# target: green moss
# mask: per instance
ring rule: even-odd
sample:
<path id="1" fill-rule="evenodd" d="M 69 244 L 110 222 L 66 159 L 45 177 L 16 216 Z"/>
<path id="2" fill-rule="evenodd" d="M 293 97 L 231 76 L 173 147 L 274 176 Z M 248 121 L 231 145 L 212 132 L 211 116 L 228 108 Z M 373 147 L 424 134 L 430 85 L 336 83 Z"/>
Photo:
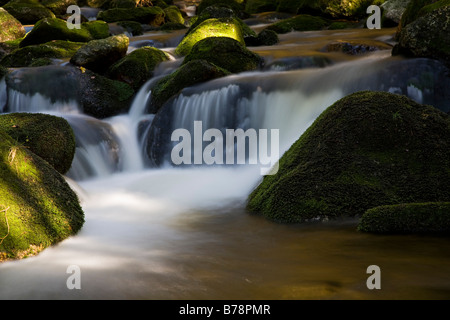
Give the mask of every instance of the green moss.
<path id="1" fill-rule="evenodd" d="M 45 160 L 60 173 L 64 174 L 70 169 L 75 151 L 75 138 L 72 129 L 65 119 L 55 116 L 40 114 L 16 113 L 4 114 L 0 116 L 0 128 L 20 144 Z"/>
<path id="2" fill-rule="evenodd" d="M 21 23 L 4 9 L 0 7 L 0 42 L 4 42 L 21 38 L 25 35 L 25 30 Z"/>
<path id="3" fill-rule="evenodd" d="M 143 33 L 143 28 L 141 23 L 133 21 L 121 21 L 117 23 L 117 24 L 122 27 L 128 32 L 134 36 L 142 35 Z"/>
<path id="4" fill-rule="evenodd" d="M 33 24 L 42 19 L 49 18 L 55 18 L 55 14 L 36 0 L 12 0 L 6 4 L 3 8 L 15 17 L 23 24 Z"/>
<path id="5" fill-rule="evenodd" d="M 71 5 L 77 5 L 77 0 L 41 0 L 41 4 L 50 10 L 56 15 L 62 15 L 60 16 L 66 15 L 67 11 L 67 8 Z"/>
<path id="6" fill-rule="evenodd" d="M 43 65 L 42 64 L 45 60 L 47 65 L 52 63 L 51 59 L 68 59 L 72 57 L 79 48 L 83 47 L 84 43 L 59 40 L 55 40 L 47 43 L 37 45 L 33 45 L 17 49 L 10 54 L 6 56 L 0 61 L 0 65 L 8 67 L 26 67 Z"/>
<path id="7" fill-rule="evenodd" d="M 84 222 L 84 215 L 76 195 L 70 188 L 62 176 L 45 161 L 16 141 L 0 129 L 0 237 L 2 238 L 0 246 L 0 260 L 20 258 L 25 256 L 32 251 L 39 251 L 77 233 L 81 228 Z"/>
<path id="8" fill-rule="evenodd" d="M 236 40 L 242 44 L 245 44 L 241 27 L 240 22 L 233 18 L 215 18 L 213 19 L 209 19 L 201 23 L 196 27 L 190 33 L 186 35 L 177 47 L 175 53 L 181 56 L 187 55 L 191 50 L 194 45 L 198 42 L 206 38 L 211 37 L 228 37 Z"/>
<path id="9" fill-rule="evenodd" d="M 109 36 L 109 32 L 108 25 L 104 22 L 100 22 L 98 21 L 82 23 L 81 25 L 81 29 L 71 29 L 67 28 L 67 22 L 61 19 L 54 18 L 56 19 L 44 19 L 37 22 L 33 28 L 20 43 L 20 47 L 44 43 L 54 40 L 65 40 L 75 42 L 87 42 L 105 36 Z"/>
<path id="10" fill-rule="evenodd" d="M 412 22 L 432 11 L 442 7 L 450 5 L 450 0 L 442 0 L 438 1 L 434 0 L 411 0 L 407 6 L 402 16 L 400 24 L 400 30 Z"/>
<path id="11" fill-rule="evenodd" d="M 180 11 L 177 6 L 171 5 L 173 6 L 168 6 L 168 7 L 164 9 L 165 17 L 165 21 L 168 22 L 183 24 L 184 24 L 185 20 L 182 15 Z"/>
<path id="12" fill-rule="evenodd" d="M 185 64 L 190 62 L 190 61 L 202 59 L 207 61 L 232 73 L 236 73 L 250 71 L 257 69 L 262 65 L 263 61 L 261 57 L 247 49 L 246 47 L 239 42 L 231 38 L 225 37 L 210 37 L 202 40 L 195 44 L 191 51 L 185 58 L 183 63 Z"/>
<path id="13" fill-rule="evenodd" d="M 168 31 L 177 30 L 187 29 L 187 28 L 184 24 L 169 22 L 168 22 L 161 26 L 160 30 L 164 31 Z"/>
<path id="14" fill-rule="evenodd" d="M 293 31 L 304 31 L 321 30 L 329 26 L 330 22 L 327 20 L 320 17 L 313 16 L 304 14 L 275 23 L 268 27 L 266 29 L 271 30 L 281 34 L 287 33 Z"/>
<path id="15" fill-rule="evenodd" d="M 358 92 L 339 100 L 319 116 L 313 124 L 291 147 L 280 159 L 278 174 L 271 176 L 266 176 L 249 197 L 248 206 L 249 211 L 261 214 L 272 220 L 283 222 L 301 222 L 317 218 L 333 218 L 343 216 L 359 216 L 372 207 L 409 202 L 424 202 L 445 201 L 450 199 L 450 120 L 448 115 L 432 107 L 418 104 L 406 97 L 382 92 Z"/>
<path id="16" fill-rule="evenodd" d="M 173 73 L 159 80 L 152 89 L 152 95 L 151 104 L 148 111 L 151 113 L 155 113 L 172 97 L 180 93 L 182 89 L 199 83 L 229 75 L 228 71 L 211 64 L 204 60 L 193 60 L 183 65 Z"/>
<path id="17" fill-rule="evenodd" d="M 156 48 L 150 47 L 144 47 L 135 50 L 111 66 L 108 72 L 108 76 L 112 79 L 118 80 L 126 83 L 133 87 L 136 90 L 142 86 L 145 82 L 153 76 L 153 72 L 158 64 L 169 59 L 166 53 Z"/>
<path id="18" fill-rule="evenodd" d="M 296 0 L 280 0 L 279 3 L 279 4 L 276 9 L 276 11 L 280 12 L 284 12 L 288 13 L 297 14 L 302 3 L 302 1 Z"/>
<path id="19" fill-rule="evenodd" d="M 428 203 L 411 203 L 380 206 L 367 210 L 361 218 L 358 227 L 359 231 L 374 233 L 390 234 L 394 233 L 398 234 L 413 233 L 450 233 L 450 202 L 430 202 Z"/>
<path id="20" fill-rule="evenodd" d="M 103 11 L 98 14 L 97 19 L 105 21 L 109 23 L 121 21 L 134 21 L 139 22 L 143 24 L 149 24 L 155 26 L 161 26 L 164 22 L 165 14 L 162 8 L 156 7 L 138 7 L 134 8 L 115 8 Z"/>
<path id="21" fill-rule="evenodd" d="M 216 5 L 217 6 L 223 6 L 232 9 L 235 13 L 239 13 L 240 11 L 244 10 L 245 6 L 245 1 L 243 0 L 202 0 L 200 4 L 198 5 L 197 10 L 197 15 L 201 14 L 203 10 L 210 6 Z"/>

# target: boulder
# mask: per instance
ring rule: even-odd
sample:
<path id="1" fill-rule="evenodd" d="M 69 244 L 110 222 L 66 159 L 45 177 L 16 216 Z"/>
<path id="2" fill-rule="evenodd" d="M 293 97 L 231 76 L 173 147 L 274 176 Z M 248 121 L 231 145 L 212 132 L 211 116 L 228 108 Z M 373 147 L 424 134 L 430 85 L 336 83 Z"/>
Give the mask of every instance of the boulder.
<path id="1" fill-rule="evenodd" d="M 267 29 L 263 29 L 257 36 L 249 37 L 245 38 L 245 42 L 247 46 L 271 46 L 276 44 L 279 42 L 279 38 L 276 32 L 272 30 Z"/>
<path id="2" fill-rule="evenodd" d="M 109 37 L 109 28 L 107 23 L 99 21 L 86 22 L 81 24 L 81 29 L 71 29 L 67 28 L 67 22 L 61 19 L 56 18 L 52 19 L 44 19 L 37 22 L 33 28 L 20 43 L 20 47 L 44 43 L 54 40 L 65 40 L 75 42 L 88 42 L 95 39 L 99 39 Z"/>
<path id="3" fill-rule="evenodd" d="M 306 31 L 321 30 L 325 28 L 330 25 L 329 21 L 323 18 L 309 15 L 305 14 L 302 14 L 295 17 L 277 22 L 266 28 L 269 30 L 275 31 L 276 33 L 281 34 L 288 33 L 294 31 Z"/>
<path id="4" fill-rule="evenodd" d="M 9 113 L 0 115 L 0 129 L 2 130 L 19 143 L 46 161 L 56 170 L 62 174 L 67 173 L 71 166 L 75 152 L 75 138 L 72 129 L 65 119 L 59 117 L 35 113 Z"/>
<path id="5" fill-rule="evenodd" d="M 19 48 L 15 50 L 6 56 L 0 61 L 0 65 L 13 68 L 25 67 L 40 66 L 46 61 L 49 62 L 45 64 L 52 64 L 52 59 L 70 59 L 75 53 L 79 49 L 84 45 L 84 43 L 59 40 L 54 40 L 47 43 Z"/>
<path id="6" fill-rule="evenodd" d="M 151 113 L 155 113 L 171 98 L 177 95 L 185 88 L 200 83 L 225 76 L 230 74 L 228 71 L 214 65 L 204 60 L 193 60 L 183 65 L 173 73 L 159 80 L 152 89 L 151 97 L 151 103 L 148 112 Z"/>
<path id="7" fill-rule="evenodd" d="M 63 16 L 67 14 L 67 8 L 72 5 L 77 5 L 77 0 L 41 0 L 41 4 L 50 10 L 56 15 L 61 16 Z"/>
<path id="8" fill-rule="evenodd" d="M 161 26 L 164 22 L 165 14 L 162 8 L 156 7 L 137 7 L 135 8 L 114 8 L 99 12 L 97 19 L 111 23 L 121 21 L 135 21 L 144 24 L 148 24 L 154 26 Z"/>
<path id="9" fill-rule="evenodd" d="M 175 51 L 176 55 L 184 56 L 188 54 L 196 43 L 206 38 L 211 37 L 227 37 L 232 38 L 238 41 L 244 45 L 245 43 L 241 26 L 237 20 L 233 18 L 215 18 L 204 21 L 196 27 L 190 33 L 185 36 L 177 47 Z"/>
<path id="10" fill-rule="evenodd" d="M 210 6 L 214 5 L 217 6 L 226 7 L 232 9 L 235 13 L 239 15 L 245 8 L 245 1 L 243 0 L 202 0 L 198 6 L 197 9 L 197 15 L 202 14 L 203 10 Z"/>
<path id="11" fill-rule="evenodd" d="M 110 67 L 107 74 L 109 78 L 127 83 L 136 90 L 137 90 L 148 80 L 153 76 L 153 72 L 158 64 L 164 61 L 168 61 L 169 59 L 168 55 L 164 52 L 156 48 L 150 47 L 143 47 L 133 51 Z"/>
<path id="12" fill-rule="evenodd" d="M 448 201 L 450 197 L 450 120 L 447 114 L 433 107 L 419 104 L 404 96 L 382 92 L 365 91 L 352 94 L 338 101 L 323 112 L 307 130 L 280 159 L 278 174 L 270 176 L 266 176 L 249 197 L 247 207 L 250 212 L 261 214 L 274 221 L 290 223 L 346 217 L 362 216 L 368 209 L 383 205 L 389 205 L 410 202 L 433 202 Z"/>
<path id="13" fill-rule="evenodd" d="M 80 48 L 72 57 L 70 61 L 73 65 L 81 66 L 99 73 L 103 73 L 114 63 L 124 57 L 127 53 L 129 43 L 129 39 L 126 35 L 122 34 L 120 35 L 112 36 L 104 39 L 92 40 Z"/>
<path id="14" fill-rule="evenodd" d="M 33 24 L 37 22 L 42 19 L 49 18 L 55 18 L 54 13 L 36 0 L 12 0 L 6 4 L 3 8 L 6 10 L 24 25 Z"/>
<path id="15" fill-rule="evenodd" d="M 77 233 L 84 224 L 84 215 L 77 196 L 71 189 L 61 174 L 56 171 L 50 164 L 0 129 L 0 238 L 0 261 L 23 258 L 37 253 L 45 248 L 55 244 Z M 47 137 L 57 142 L 55 137 Z"/>
<path id="16" fill-rule="evenodd" d="M 19 39 L 25 36 L 25 30 L 21 23 L 13 16 L 4 9 L 0 7 L 0 42 L 2 42 Z"/>
<path id="17" fill-rule="evenodd" d="M 373 40 L 350 40 L 348 41 L 336 41 L 326 45 L 323 51 L 328 52 L 342 52 L 351 55 L 358 55 L 381 50 L 392 50 L 392 46 L 384 42 Z"/>
<path id="18" fill-rule="evenodd" d="M 143 28 L 141 23 L 133 21 L 121 21 L 116 24 L 120 26 L 130 34 L 134 36 L 142 35 L 143 33 Z"/>
<path id="19" fill-rule="evenodd" d="M 200 41 L 195 44 L 190 52 L 185 58 L 183 64 L 185 64 L 195 60 L 205 60 L 232 73 L 237 73 L 259 69 L 262 65 L 264 61 L 260 56 L 247 49 L 246 47 L 236 40 L 226 37 L 209 37 Z"/>
<path id="20" fill-rule="evenodd" d="M 277 1 L 269 0 L 247 0 L 245 7 L 245 11 L 251 14 L 267 12 L 275 11 L 277 8 Z"/>
<path id="21" fill-rule="evenodd" d="M 403 13 L 400 21 L 398 33 L 407 25 L 412 22 L 421 17 L 439 8 L 444 7 L 450 5 L 450 0 L 438 0 L 440 1 L 432 0 L 410 0 Z"/>
<path id="22" fill-rule="evenodd" d="M 164 9 L 163 8 L 165 15 L 165 22 L 170 22 L 175 23 L 184 24 L 185 20 L 182 15 L 180 10 L 176 6 L 172 5 L 173 6 L 169 6 Z"/>
<path id="23" fill-rule="evenodd" d="M 411 0 L 388 0 L 381 5 L 382 11 L 382 25 L 386 27 L 396 26 L 400 23 L 402 15 L 405 11 L 408 4 Z"/>
<path id="24" fill-rule="evenodd" d="M 400 54 L 413 57 L 426 57 L 440 60 L 450 66 L 450 6 L 444 6 L 421 17 L 405 26 L 400 32 L 398 45 L 393 49 L 393 55 Z"/>

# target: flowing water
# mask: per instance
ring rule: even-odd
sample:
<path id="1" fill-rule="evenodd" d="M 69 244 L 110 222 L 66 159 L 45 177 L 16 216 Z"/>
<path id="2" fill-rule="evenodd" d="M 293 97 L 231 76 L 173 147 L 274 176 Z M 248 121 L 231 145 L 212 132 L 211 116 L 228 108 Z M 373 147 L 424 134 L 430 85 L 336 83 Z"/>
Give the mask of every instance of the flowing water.
<path id="1" fill-rule="evenodd" d="M 255 166 L 195 166 L 179 168 L 166 164 L 171 145 L 166 136 L 177 127 L 192 130 L 193 121 L 202 121 L 204 128 L 280 129 L 280 153 L 284 152 L 308 127 L 321 112 L 341 97 L 359 90 L 380 90 L 405 94 L 422 103 L 432 104 L 447 112 L 450 108 L 448 70 L 435 61 L 424 59 L 407 60 L 391 57 L 389 49 L 354 57 L 339 53 L 325 53 L 320 50 L 331 41 L 363 38 L 391 42 L 394 29 L 380 31 L 362 30 L 291 33 L 281 37 L 281 43 L 272 47 L 251 48 L 266 58 L 266 69 L 227 77 L 186 89 L 156 116 L 145 114 L 153 81 L 146 83 L 136 96 L 128 114 L 100 120 L 85 115 L 70 90 L 74 86 L 68 81 L 59 83 L 56 76 L 42 77 L 56 70 L 44 66 L 38 73 L 19 69 L 6 81 L 0 81 L 0 110 L 7 112 L 47 112 L 65 117 L 74 129 L 77 141 L 77 150 L 72 168 L 67 175 L 68 182 L 79 195 L 85 214 L 85 224 L 78 234 L 26 260 L 5 262 L 0 265 L 0 299 L 444 299 L 450 297 L 450 238 L 428 236 L 379 236 L 356 232 L 357 219 L 295 225 L 276 224 L 245 212 L 245 199 L 262 178 Z M 172 52 L 179 35 L 170 38 L 157 32 L 131 39 L 130 48 L 138 48 L 142 43 L 159 42 L 162 49 Z M 381 269 L 381 290 L 368 290 L 366 268 L 377 264 Z M 81 272 L 81 289 L 67 289 L 68 267 L 76 265 Z M 161 66 L 157 76 L 170 72 L 181 61 L 172 61 Z"/>

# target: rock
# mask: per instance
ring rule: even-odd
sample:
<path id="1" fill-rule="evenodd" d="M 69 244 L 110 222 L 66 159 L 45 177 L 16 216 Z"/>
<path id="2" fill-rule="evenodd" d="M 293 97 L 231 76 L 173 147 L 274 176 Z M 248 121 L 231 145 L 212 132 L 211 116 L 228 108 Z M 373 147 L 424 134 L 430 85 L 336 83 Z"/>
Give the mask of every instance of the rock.
<path id="1" fill-rule="evenodd" d="M 266 12 L 276 11 L 277 7 L 277 2 L 272 0 L 247 0 L 245 8 L 245 11 L 252 14 Z"/>
<path id="2" fill-rule="evenodd" d="M 165 31 L 179 30 L 183 29 L 187 29 L 187 28 L 184 24 L 169 22 L 167 22 L 161 26 L 160 30 Z"/>
<path id="3" fill-rule="evenodd" d="M 212 18 L 214 19 L 209 19 L 201 23 L 185 36 L 177 47 L 175 51 L 176 55 L 184 56 L 188 54 L 191 50 L 194 45 L 201 40 L 210 37 L 227 37 L 232 38 L 238 41 L 244 45 L 245 43 L 241 26 L 237 20 L 233 18 Z"/>
<path id="4" fill-rule="evenodd" d="M 67 173 L 71 166 L 75 152 L 75 137 L 72 129 L 65 119 L 54 116 L 35 113 L 9 113 L 0 115 L 0 128 L 16 141 L 21 144 L 46 161 L 61 174 Z"/>
<path id="5" fill-rule="evenodd" d="M 299 9 L 302 5 L 302 1 L 296 0 L 280 0 L 278 5 L 276 9 L 276 11 L 281 12 L 296 14 L 299 12 Z"/>
<path id="6" fill-rule="evenodd" d="M 408 4 L 412 0 L 388 0 L 381 5 L 382 11 L 382 26 L 387 27 L 395 26 L 399 24 L 402 16 Z"/>
<path id="7" fill-rule="evenodd" d="M 182 15 L 180 11 L 177 6 L 171 5 L 173 6 L 169 6 L 164 9 L 165 17 L 165 22 L 170 22 L 175 23 L 184 24 L 185 20 Z"/>
<path id="8" fill-rule="evenodd" d="M 384 234 L 448 234 L 450 231 L 450 202 L 428 202 L 426 203 L 410 203 L 380 206 L 367 210 L 361 218 L 358 227 L 359 231 Z"/>
<path id="9" fill-rule="evenodd" d="M 120 26 L 126 31 L 132 35 L 134 36 L 143 35 L 143 29 L 142 24 L 134 21 L 121 21 L 116 24 Z"/>
<path id="10" fill-rule="evenodd" d="M 77 196 L 71 189 L 61 174 L 59 173 L 44 160 L 0 129 L 0 216 L 0 234 L 2 238 L 0 245 L 0 261 L 23 258 L 32 255 L 77 233 L 84 224 L 84 215 Z M 46 137 L 55 141 L 54 137 Z"/>
<path id="11" fill-rule="evenodd" d="M 255 37 L 249 37 L 245 38 L 245 42 L 247 46 L 271 46 L 276 44 L 280 41 L 276 32 L 272 30 L 264 29 Z"/>
<path id="12" fill-rule="evenodd" d="M 65 40 L 75 42 L 87 42 L 96 39 L 105 38 L 109 36 L 109 27 L 105 22 L 95 21 L 83 23 L 81 25 L 81 29 L 68 29 L 66 21 L 55 18 L 53 19 L 45 19 L 38 21 L 31 31 L 30 31 L 20 43 L 20 47 L 44 43 L 54 40 Z"/>
<path id="13" fill-rule="evenodd" d="M 92 40 L 80 48 L 71 58 L 70 62 L 75 65 L 84 67 L 98 73 L 103 73 L 114 63 L 124 57 L 127 53 L 129 43 L 129 39 L 126 35 L 122 34 L 120 35 L 112 36 L 104 39 Z"/>
<path id="14" fill-rule="evenodd" d="M 268 63 L 264 66 L 264 70 L 277 71 L 285 71 L 302 69 L 307 68 L 320 68 L 328 66 L 333 63 L 325 56 L 316 55 L 318 56 L 287 57 L 277 59 Z"/>
<path id="15" fill-rule="evenodd" d="M 342 52 L 351 55 L 358 55 L 380 50 L 392 50 L 392 46 L 383 42 L 374 40 L 370 41 L 366 40 L 362 41 L 363 40 L 352 40 L 350 41 L 336 41 L 326 45 L 323 51 L 328 52 Z"/>
<path id="16" fill-rule="evenodd" d="M 0 42 L 2 42 L 19 39 L 25 36 L 25 30 L 21 23 L 4 9 L 0 7 Z"/>
<path id="17" fill-rule="evenodd" d="M 34 24 L 38 21 L 45 18 L 56 18 L 53 12 L 41 4 L 36 0 L 12 0 L 6 4 L 3 8 L 6 10 L 24 25 Z"/>
<path id="18" fill-rule="evenodd" d="M 0 65 L 13 68 L 37 66 L 42 64 L 44 60 L 49 62 L 46 64 L 51 64 L 53 59 L 70 59 L 75 53 L 79 49 L 85 44 L 83 43 L 66 41 L 62 40 L 54 40 L 47 43 L 37 45 L 33 45 L 17 49 L 3 58 L 0 62 Z"/>
<path id="19" fill-rule="evenodd" d="M 158 64 L 164 61 L 168 61 L 169 59 L 168 55 L 164 52 L 156 48 L 150 47 L 143 47 L 133 51 L 110 67 L 108 71 L 108 77 L 112 79 L 121 81 L 126 83 L 136 90 L 137 90 L 148 80 L 153 76 L 153 72 Z"/>
<path id="20" fill-rule="evenodd" d="M 154 26 L 161 26 L 164 22 L 165 14 L 162 8 L 156 7 L 138 7 L 134 8 L 114 8 L 99 12 L 97 19 L 105 21 L 111 23 L 121 21 L 135 21 L 144 24 L 148 24 Z"/>
<path id="21" fill-rule="evenodd" d="M 421 17 L 405 26 L 400 33 L 398 46 L 393 51 L 393 55 L 400 54 L 413 57 L 426 57 L 440 60 L 450 66 L 450 6 L 445 6 L 431 12 Z"/>
<path id="22" fill-rule="evenodd" d="M 240 15 L 242 11 L 243 11 L 245 7 L 244 6 L 245 4 L 243 0 L 202 0 L 200 4 L 198 5 L 197 10 L 197 15 L 200 15 L 207 7 L 215 5 L 216 6 L 226 7 L 231 9 L 237 14 L 241 17 Z"/>
<path id="23" fill-rule="evenodd" d="M 172 97 L 178 94 L 185 88 L 199 83 L 229 75 L 228 71 L 211 64 L 204 60 L 194 60 L 183 65 L 173 73 L 163 78 L 156 83 L 152 89 L 152 97 L 148 112 L 151 113 L 155 113 Z"/>
<path id="24" fill-rule="evenodd" d="M 41 0 L 41 4 L 50 10 L 56 15 L 61 16 L 63 16 L 67 14 L 67 8 L 72 5 L 77 5 L 77 0 Z"/>
<path id="25" fill-rule="evenodd" d="M 275 23 L 266 28 L 266 29 L 274 31 L 279 34 L 282 34 L 294 31 L 307 31 L 320 30 L 324 29 L 329 26 L 330 22 L 323 18 L 304 14 Z"/>
<path id="26" fill-rule="evenodd" d="M 252 52 L 239 42 L 231 38 L 225 37 L 209 37 L 200 41 L 195 44 L 190 52 L 185 58 L 183 64 L 185 64 L 195 60 L 205 60 L 232 73 L 237 73 L 259 69 L 262 65 L 264 61 L 260 56 Z"/>
<path id="27" fill-rule="evenodd" d="M 253 191 L 248 200 L 247 208 L 251 212 L 260 214 L 274 221 L 293 223 L 346 216 L 361 216 L 367 210 L 376 206 L 397 204 L 407 202 L 425 202 L 448 201 L 450 197 L 450 148 L 450 120 L 448 115 L 431 106 L 421 105 L 404 96 L 382 92 L 365 91 L 352 94 L 338 101 L 321 114 L 312 125 L 291 147 L 282 157 L 279 163 L 279 170 L 276 175 L 264 177 L 262 183 Z"/>
<path id="28" fill-rule="evenodd" d="M 83 107 L 83 112 L 88 115 L 101 119 L 117 115 L 128 111 L 135 93 L 133 89 L 127 84 L 120 81 L 116 81 L 95 73 L 89 70 L 84 70 L 84 72 L 79 73 L 78 76 L 79 89 L 81 98 L 81 104 Z"/>
<path id="29" fill-rule="evenodd" d="M 399 27 L 398 33 L 407 25 L 412 22 L 421 17 L 431 12 L 432 11 L 442 7 L 447 6 L 450 4 L 448 0 L 440 0 L 438 1 L 434 0 L 410 0 L 405 10 L 402 15 Z"/>

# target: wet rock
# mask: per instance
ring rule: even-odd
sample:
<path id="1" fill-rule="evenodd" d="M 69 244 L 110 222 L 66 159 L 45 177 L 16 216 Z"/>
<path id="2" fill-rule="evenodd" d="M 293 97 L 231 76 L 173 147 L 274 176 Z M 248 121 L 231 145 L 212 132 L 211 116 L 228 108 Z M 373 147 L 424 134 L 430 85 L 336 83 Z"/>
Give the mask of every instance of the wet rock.
<path id="1" fill-rule="evenodd" d="M 121 21 L 135 21 L 144 24 L 148 24 L 154 26 L 161 26 L 164 22 L 165 14 L 162 8 L 156 7 L 138 7 L 134 8 L 115 8 L 102 11 L 98 14 L 97 19 L 111 23 Z"/>
<path id="2" fill-rule="evenodd" d="M 47 18 L 55 18 L 55 14 L 36 0 L 12 0 L 6 4 L 3 8 L 6 10 L 24 25 L 33 24 L 42 19 Z"/>
<path id="3" fill-rule="evenodd" d="M 392 46 L 383 42 L 379 41 L 361 41 L 337 41 L 329 44 L 322 50 L 325 52 L 342 52 L 351 55 L 358 55 L 376 51 L 381 50 L 391 50 Z"/>
<path id="4" fill-rule="evenodd" d="M 13 16 L 4 9 L 0 7 L 0 42 L 10 41 L 11 40 L 15 40 L 21 38 L 25 35 L 25 30 L 21 23 Z"/>
<path id="5" fill-rule="evenodd" d="M 183 24 L 184 24 L 185 20 L 182 15 L 180 10 L 176 6 L 172 5 L 173 6 L 169 6 L 164 9 L 165 16 L 165 20 L 166 24 L 168 22 Z"/>
<path id="6" fill-rule="evenodd" d="M 266 28 L 269 30 L 275 31 L 276 33 L 281 34 L 288 33 L 294 31 L 306 31 L 321 30 L 326 28 L 330 23 L 329 21 L 323 18 L 304 14 L 302 14 L 295 17 L 277 22 Z"/>

